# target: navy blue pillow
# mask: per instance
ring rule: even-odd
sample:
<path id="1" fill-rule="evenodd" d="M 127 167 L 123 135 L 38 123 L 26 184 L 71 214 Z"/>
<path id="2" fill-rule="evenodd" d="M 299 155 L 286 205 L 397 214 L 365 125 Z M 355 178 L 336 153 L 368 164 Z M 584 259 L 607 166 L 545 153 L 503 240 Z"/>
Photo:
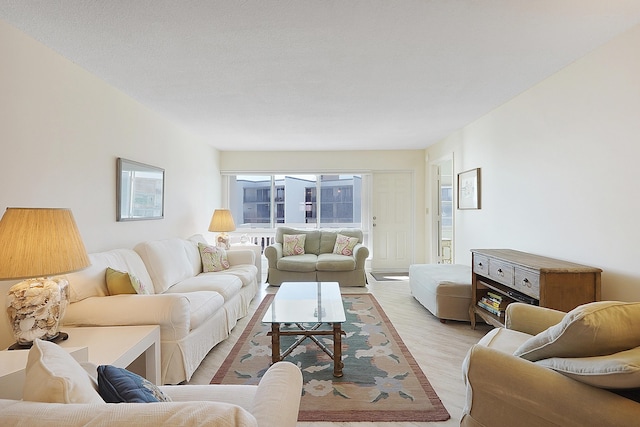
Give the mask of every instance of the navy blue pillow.
<path id="1" fill-rule="evenodd" d="M 109 365 L 101 365 L 97 367 L 98 379 L 98 392 L 105 402 L 110 403 L 138 403 L 161 402 L 172 401 L 158 387 L 146 379 L 125 369 L 116 367 Z"/>

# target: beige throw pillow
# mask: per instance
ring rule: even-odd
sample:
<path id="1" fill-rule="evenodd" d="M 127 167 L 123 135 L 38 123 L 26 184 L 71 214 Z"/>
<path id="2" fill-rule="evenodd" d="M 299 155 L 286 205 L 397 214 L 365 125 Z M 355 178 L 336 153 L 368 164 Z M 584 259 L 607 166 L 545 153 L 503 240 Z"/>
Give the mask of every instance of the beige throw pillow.
<path id="1" fill-rule="evenodd" d="M 207 245 L 202 243 L 198 243 L 198 247 L 200 252 L 203 268 L 203 272 L 216 272 L 226 270 L 230 268 L 230 265 L 228 261 L 226 250 L 222 247 Z"/>
<path id="2" fill-rule="evenodd" d="M 535 363 L 563 374 L 573 379 L 600 388 L 617 389 L 640 388 L 640 346 L 636 348 L 604 356 L 573 358 L 561 358 L 557 357 L 540 360 Z"/>
<path id="3" fill-rule="evenodd" d="M 353 250 L 358 242 L 358 238 L 346 236 L 341 234 L 337 234 L 336 240 L 333 251 L 334 254 L 338 254 L 342 255 L 349 256 L 353 255 Z"/>
<path id="4" fill-rule="evenodd" d="M 586 304 L 577 307 L 566 314 L 561 322 L 549 328 L 526 341 L 515 351 L 514 355 L 533 361 L 555 357 L 586 357 L 607 355 L 640 346 L 640 330 L 637 326 L 640 319 L 640 303 L 632 303 L 605 301 Z"/>
<path id="5" fill-rule="evenodd" d="M 89 375 L 81 365 L 64 349 L 54 343 L 36 339 L 29 351 L 25 373 L 25 379 L 23 393 L 23 400 L 27 401 L 53 403 L 104 403 L 94 386 L 94 384 Z"/>
<path id="6" fill-rule="evenodd" d="M 283 237 L 283 256 L 301 255 L 305 253 L 304 246 L 305 246 L 306 234 L 288 235 L 284 234 Z"/>

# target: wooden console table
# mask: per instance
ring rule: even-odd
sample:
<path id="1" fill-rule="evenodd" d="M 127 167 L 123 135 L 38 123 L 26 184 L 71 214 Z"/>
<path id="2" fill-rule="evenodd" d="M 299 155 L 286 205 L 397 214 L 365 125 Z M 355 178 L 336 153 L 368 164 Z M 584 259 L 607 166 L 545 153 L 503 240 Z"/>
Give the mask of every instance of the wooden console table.
<path id="1" fill-rule="evenodd" d="M 476 315 L 488 323 L 497 327 L 504 327 L 504 308 L 511 302 L 523 302 L 567 312 L 579 305 L 600 300 L 601 294 L 601 269 L 509 249 L 472 249 L 472 302 L 470 306 L 471 327 L 475 329 Z M 496 315 L 478 305 L 478 301 L 489 294 L 497 295 L 503 304 Z"/>

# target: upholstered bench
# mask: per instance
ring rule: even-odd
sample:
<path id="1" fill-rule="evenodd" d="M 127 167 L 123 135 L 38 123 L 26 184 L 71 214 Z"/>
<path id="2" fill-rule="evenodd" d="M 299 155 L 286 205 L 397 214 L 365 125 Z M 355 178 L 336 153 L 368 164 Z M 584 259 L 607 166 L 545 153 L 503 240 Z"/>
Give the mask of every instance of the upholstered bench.
<path id="1" fill-rule="evenodd" d="M 409 267 L 409 282 L 411 293 L 420 303 L 443 323 L 448 320 L 470 321 L 469 308 L 471 301 L 471 268 L 465 265 L 453 264 L 414 264 Z"/>

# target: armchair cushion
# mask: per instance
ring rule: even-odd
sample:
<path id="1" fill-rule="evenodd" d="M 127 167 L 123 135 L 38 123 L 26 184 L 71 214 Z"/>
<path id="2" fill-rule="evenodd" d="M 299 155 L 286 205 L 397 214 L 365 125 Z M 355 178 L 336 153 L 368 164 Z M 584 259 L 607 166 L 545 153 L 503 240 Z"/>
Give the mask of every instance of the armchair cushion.
<path id="1" fill-rule="evenodd" d="M 561 322 L 536 335 L 525 342 L 515 351 L 513 355 L 532 361 L 555 357 L 582 357 L 601 356 L 611 354 L 640 346 L 640 329 L 636 327 L 640 316 L 640 303 L 629 303 L 613 301 L 605 301 L 586 304 L 577 307 L 566 314 Z"/>
<path id="2" fill-rule="evenodd" d="M 611 389 L 627 389 L 640 387 L 640 347 L 616 353 L 610 355 L 578 358 L 561 358 L 557 357 L 540 360 L 534 363 L 552 369 L 578 381 L 597 387 Z"/>

